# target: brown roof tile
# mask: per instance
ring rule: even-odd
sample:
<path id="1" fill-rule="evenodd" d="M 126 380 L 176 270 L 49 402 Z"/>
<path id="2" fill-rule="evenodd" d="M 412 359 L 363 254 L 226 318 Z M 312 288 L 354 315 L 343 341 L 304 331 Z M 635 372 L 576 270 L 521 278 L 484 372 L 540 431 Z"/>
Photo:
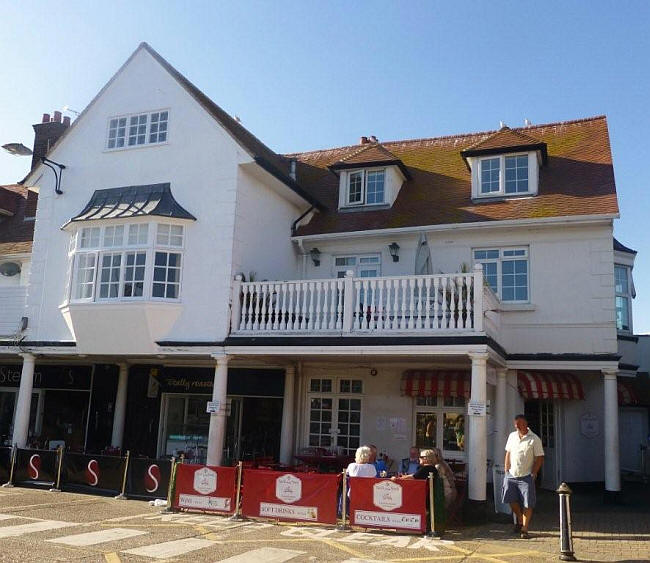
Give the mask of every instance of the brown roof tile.
<path id="1" fill-rule="evenodd" d="M 520 146 L 539 144 L 541 141 L 517 130 L 513 130 L 506 126 L 505 126 L 487 137 L 476 142 L 465 150 L 483 150 L 497 148 L 506 148 Z"/>
<path id="2" fill-rule="evenodd" d="M 28 199 L 38 197 L 34 192 L 29 192 L 27 188 L 21 185 L 10 185 L 0 186 L 0 192 L 9 193 L 13 193 L 17 198 L 16 212 L 12 217 L 0 218 L 0 255 L 6 255 L 27 253 L 31 253 L 34 228 L 34 220 L 24 221 L 25 212 L 28 207 Z"/>
<path id="3" fill-rule="evenodd" d="M 476 202 L 472 202 L 470 174 L 460 152 L 492 138 L 496 131 L 426 139 L 386 142 L 381 144 L 405 164 L 411 177 L 402 187 L 392 208 L 346 213 L 338 212 L 338 179 L 327 167 L 358 151 L 359 145 L 288 155 L 298 159 L 298 182 L 327 206 L 326 210 L 316 214 L 308 224 L 298 228 L 296 235 L 305 235 L 442 224 L 478 222 L 580 215 L 615 214 L 618 208 L 606 117 L 598 117 L 526 127 L 525 131 L 511 130 L 515 135 L 522 135 L 546 144 L 548 149 L 548 163 L 540 169 L 538 196 Z"/>

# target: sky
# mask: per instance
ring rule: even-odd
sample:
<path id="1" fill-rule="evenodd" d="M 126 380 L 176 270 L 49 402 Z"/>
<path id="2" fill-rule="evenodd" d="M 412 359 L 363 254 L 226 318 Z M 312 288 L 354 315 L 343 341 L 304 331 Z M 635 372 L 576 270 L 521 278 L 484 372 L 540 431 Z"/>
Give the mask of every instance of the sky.
<path id="1" fill-rule="evenodd" d="M 523 125 L 525 118 L 536 124 L 606 114 L 608 119 L 621 218 L 615 222 L 615 237 L 638 252 L 635 268 L 634 332 L 650 334 L 650 241 L 643 226 L 650 212 L 648 147 L 650 84 L 650 1 L 502 1 L 371 1 L 220 2 L 127 0 L 44 2 L 0 0 L 0 143 L 17 142 L 33 146 L 33 125 L 44 114 L 67 107 L 80 112 L 143 40 L 147 42 L 211 98 L 278 153 L 356 144 L 361 135 L 374 135 L 385 141 L 498 129 L 500 120 L 512 127 Z M 0 183 L 14 183 L 25 176 L 31 159 L 0 152 Z"/>

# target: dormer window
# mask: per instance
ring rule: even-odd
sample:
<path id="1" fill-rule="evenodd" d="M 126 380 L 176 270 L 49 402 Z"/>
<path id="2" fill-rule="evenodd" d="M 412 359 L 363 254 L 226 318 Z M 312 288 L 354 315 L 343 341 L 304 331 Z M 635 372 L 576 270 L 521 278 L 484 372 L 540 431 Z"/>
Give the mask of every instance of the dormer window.
<path id="1" fill-rule="evenodd" d="M 351 206 L 355 205 L 366 205 L 383 204 L 385 201 L 385 169 L 377 170 L 360 170 L 348 172 L 348 186 L 346 203 Z"/>
<path id="2" fill-rule="evenodd" d="M 522 155 L 500 156 L 480 159 L 480 195 L 513 194 L 529 193 L 529 157 L 527 153 Z"/>

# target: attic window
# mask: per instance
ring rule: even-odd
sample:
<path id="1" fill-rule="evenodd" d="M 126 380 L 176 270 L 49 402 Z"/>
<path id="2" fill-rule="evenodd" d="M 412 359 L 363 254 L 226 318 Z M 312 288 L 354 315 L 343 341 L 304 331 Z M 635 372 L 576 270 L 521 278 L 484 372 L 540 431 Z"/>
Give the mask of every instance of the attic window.
<path id="1" fill-rule="evenodd" d="M 155 144 L 162 143 L 167 141 L 167 132 L 169 116 L 169 110 L 147 113 L 119 116 L 113 117 L 109 119 L 108 128 L 108 134 L 106 148 L 110 150 L 120 149 L 150 144 Z"/>
<path id="2" fill-rule="evenodd" d="M 475 198 L 526 195 L 533 195 L 537 193 L 538 176 L 538 160 L 533 152 L 526 153 L 493 155 L 482 157 L 472 158 L 473 193 Z"/>
<path id="3" fill-rule="evenodd" d="M 348 172 L 347 179 L 347 191 L 346 204 L 350 206 L 383 204 L 385 200 L 385 169 L 377 169 L 373 170 L 357 170 Z"/>

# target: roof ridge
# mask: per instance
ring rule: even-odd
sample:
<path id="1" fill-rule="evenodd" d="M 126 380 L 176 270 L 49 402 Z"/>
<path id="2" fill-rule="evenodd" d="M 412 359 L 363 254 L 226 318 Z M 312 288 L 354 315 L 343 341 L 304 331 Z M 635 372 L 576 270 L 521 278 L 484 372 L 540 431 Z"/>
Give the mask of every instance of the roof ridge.
<path id="1" fill-rule="evenodd" d="M 391 157 L 396 158 L 381 142 L 377 141 L 376 142 L 366 143 L 360 147 L 357 151 L 353 151 L 341 158 L 338 162 L 345 162 L 369 150 L 374 149 L 378 149 L 388 154 L 386 155 Z"/>
<path id="2" fill-rule="evenodd" d="M 381 145 L 412 143 L 423 142 L 440 141 L 485 135 L 491 135 L 498 132 L 500 129 L 453 134 L 434 137 L 425 137 L 399 140 L 383 141 Z M 523 131 L 548 127 L 567 125 L 606 119 L 606 115 L 601 114 L 599 115 L 583 118 L 532 125 L 514 128 L 508 128 L 514 132 Z M 348 149 L 358 146 L 356 145 L 349 145 L 345 146 L 332 147 L 301 152 L 285 153 L 281 154 L 286 157 L 293 157 L 301 155 L 306 155 Z"/>

